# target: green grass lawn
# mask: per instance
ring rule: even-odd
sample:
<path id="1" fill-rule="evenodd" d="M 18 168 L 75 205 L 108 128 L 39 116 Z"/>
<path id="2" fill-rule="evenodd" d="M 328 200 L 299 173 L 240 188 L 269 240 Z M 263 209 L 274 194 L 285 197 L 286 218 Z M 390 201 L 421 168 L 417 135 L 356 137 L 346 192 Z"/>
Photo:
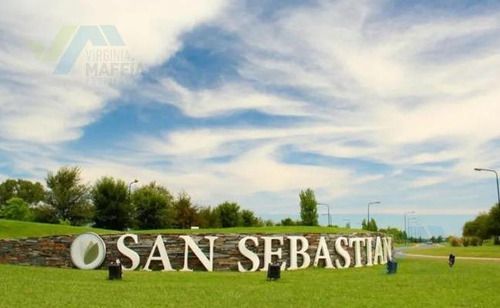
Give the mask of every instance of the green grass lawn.
<path id="1" fill-rule="evenodd" d="M 64 225 L 60 225 L 39 223 L 8 220 L 0 219 L 0 238 L 11 238 L 32 237 L 36 237 L 52 235 L 63 235 L 78 234 L 86 232 L 94 232 L 100 234 L 113 233 L 117 232 L 115 231 L 85 227 L 77 227 Z"/>
<path id="2" fill-rule="evenodd" d="M 447 256 L 451 253 L 459 257 L 487 257 L 500 258 L 500 244 L 495 246 L 480 246 L 458 247 L 453 247 L 449 246 L 445 247 L 419 248 L 411 248 L 406 251 L 406 253 L 411 254 L 420 254 L 438 256 Z"/>
<path id="3" fill-rule="evenodd" d="M 94 232 L 100 234 L 106 234 L 121 233 L 118 231 L 92 228 L 88 227 L 76 227 L 72 226 L 48 224 L 7 220 L 0 219 L 0 238 L 41 237 L 39 236 L 81 234 L 85 232 Z M 206 233 L 251 233 L 255 234 L 260 233 L 340 233 L 366 232 L 366 231 L 354 229 L 339 228 L 316 226 L 312 227 L 302 226 L 278 226 L 274 227 L 225 228 L 213 229 L 199 229 L 195 230 L 187 229 L 144 230 L 134 230 L 129 232 L 139 234 L 154 233 L 183 234 Z"/>
<path id="4" fill-rule="evenodd" d="M 417 260 L 405 259 L 400 261 L 398 273 L 394 275 L 385 275 L 384 266 L 352 268 L 344 270 L 312 269 L 289 272 L 282 272 L 282 279 L 275 282 L 265 281 L 265 272 L 251 273 L 223 272 L 125 272 L 123 281 L 107 281 L 107 271 L 101 270 L 88 271 L 5 265 L 0 265 L 0 306 L 9 307 L 35 306 L 40 307 L 187 307 L 394 307 L 499 307 L 498 287 L 500 283 L 500 263 L 493 262 L 459 261 L 451 270 L 443 260 Z"/>

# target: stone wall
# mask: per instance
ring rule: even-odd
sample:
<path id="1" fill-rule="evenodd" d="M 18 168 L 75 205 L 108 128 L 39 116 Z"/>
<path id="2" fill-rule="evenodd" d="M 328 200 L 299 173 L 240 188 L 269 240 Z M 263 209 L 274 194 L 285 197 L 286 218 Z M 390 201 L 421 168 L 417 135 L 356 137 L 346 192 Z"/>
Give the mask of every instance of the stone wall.
<path id="1" fill-rule="evenodd" d="M 35 238 L 8 239 L 0 240 L 0 263 L 27 265 L 48 266 L 68 268 L 73 267 L 70 255 L 70 245 L 77 236 L 55 236 Z M 237 265 L 239 261 L 247 269 L 251 267 L 251 262 L 239 252 L 238 244 L 241 239 L 247 236 L 255 236 L 260 240 L 257 248 L 251 241 L 247 241 L 247 247 L 258 254 L 262 265 L 265 245 L 262 237 L 278 236 L 284 238 L 284 244 L 280 246 L 277 241 L 273 243 L 273 250 L 282 248 L 282 256 L 281 261 L 286 261 L 289 265 L 289 241 L 286 234 L 191 234 L 190 236 L 207 256 L 209 255 L 209 242 L 204 236 L 217 236 L 214 246 L 214 257 L 213 265 L 214 271 L 221 270 L 238 270 Z M 333 262 L 341 257 L 335 252 L 335 239 L 339 237 L 373 237 L 373 247 L 377 236 L 385 237 L 385 234 L 370 234 L 360 233 L 358 234 L 289 234 L 295 236 L 299 235 L 307 238 L 309 245 L 307 252 L 313 261 L 315 256 L 320 237 L 325 237 L 331 257 Z M 179 236 L 183 234 L 161 234 L 173 269 L 178 270 L 182 268 L 184 264 L 185 243 Z M 138 234 L 138 244 L 133 243 L 130 238 L 126 242 L 127 246 L 138 253 L 141 257 L 140 268 L 144 267 L 154 242 L 159 234 Z M 130 266 L 130 261 L 117 250 L 117 240 L 122 235 L 101 235 L 106 245 L 106 259 L 101 267 L 107 267 L 110 263 L 119 258 L 126 267 Z M 190 268 L 196 270 L 205 270 L 202 264 L 190 250 L 188 262 Z M 351 266 L 354 266 L 354 249 L 346 247 L 351 257 Z M 363 264 L 366 265 L 366 247 L 361 249 Z M 161 269 L 161 261 L 153 261 L 152 268 Z M 319 266 L 325 265 L 320 261 Z M 299 264 L 302 261 L 299 255 Z"/>

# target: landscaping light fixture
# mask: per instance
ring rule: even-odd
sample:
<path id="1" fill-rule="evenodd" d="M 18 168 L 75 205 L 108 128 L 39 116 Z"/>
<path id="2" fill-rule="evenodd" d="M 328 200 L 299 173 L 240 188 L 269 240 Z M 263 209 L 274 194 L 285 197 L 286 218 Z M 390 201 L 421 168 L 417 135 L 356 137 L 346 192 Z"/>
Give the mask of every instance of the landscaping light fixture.
<path id="1" fill-rule="evenodd" d="M 122 268 L 121 264 L 119 260 L 116 260 L 116 262 L 113 262 L 109 265 L 108 270 L 108 279 L 111 280 L 121 280 L 122 278 Z"/>
<path id="2" fill-rule="evenodd" d="M 268 267 L 267 275 L 267 279 L 268 281 L 272 281 L 279 280 L 281 277 L 280 272 L 281 274 L 281 264 L 278 262 L 274 263 L 270 263 Z"/>

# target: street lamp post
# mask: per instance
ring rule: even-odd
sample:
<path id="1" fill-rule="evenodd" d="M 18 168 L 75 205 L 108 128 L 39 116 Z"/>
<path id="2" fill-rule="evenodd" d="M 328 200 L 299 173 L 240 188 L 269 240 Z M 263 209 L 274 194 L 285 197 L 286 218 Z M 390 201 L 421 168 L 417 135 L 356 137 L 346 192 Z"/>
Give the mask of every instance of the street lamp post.
<path id="1" fill-rule="evenodd" d="M 374 201 L 376 202 L 369 202 L 367 208 L 367 212 L 368 216 L 366 217 L 368 218 L 367 221 L 367 226 L 370 222 L 370 205 L 373 204 L 379 204 L 382 202 L 378 201 Z"/>
<path id="2" fill-rule="evenodd" d="M 133 181 L 128 184 L 128 191 L 129 197 L 130 199 L 131 191 L 131 186 L 134 184 L 138 183 L 138 181 L 139 180 L 135 179 Z"/>
<path id="3" fill-rule="evenodd" d="M 330 212 L 330 208 L 329 204 L 323 203 L 316 203 L 319 205 L 323 205 L 327 206 L 328 212 L 328 226 L 331 226 L 331 219 Z"/>
<path id="4" fill-rule="evenodd" d="M 490 169 L 478 168 L 473 169 L 476 171 L 482 171 L 491 172 L 495 174 L 496 178 L 497 189 L 498 205 L 500 208 L 500 195 L 499 180 L 497 171 Z"/>
<path id="5" fill-rule="evenodd" d="M 415 212 L 416 211 L 411 211 L 409 212 L 405 212 L 404 215 L 404 230 L 406 235 L 405 240 L 405 246 L 407 246 L 408 233 L 407 226 L 407 215 L 410 214 L 414 214 Z"/>

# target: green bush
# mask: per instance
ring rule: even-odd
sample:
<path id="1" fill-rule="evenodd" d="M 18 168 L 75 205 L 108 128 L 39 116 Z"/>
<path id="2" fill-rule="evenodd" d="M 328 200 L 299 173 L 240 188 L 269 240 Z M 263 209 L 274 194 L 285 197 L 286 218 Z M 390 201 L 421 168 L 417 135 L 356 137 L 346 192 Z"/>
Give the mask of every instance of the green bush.
<path id="1" fill-rule="evenodd" d="M 8 200 L 3 208 L 2 207 L 1 215 L 3 218 L 13 220 L 28 221 L 32 220 L 33 214 L 27 202 L 21 198 L 14 197 Z"/>
<path id="2" fill-rule="evenodd" d="M 470 238 L 468 237 L 463 237 L 462 239 L 462 243 L 464 247 L 468 247 L 470 243 Z"/>
<path id="3" fill-rule="evenodd" d="M 450 237 L 449 240 L 450 245 L 454 247 L 462 246 L 462 242 L 460 238 L 454 237 Z"/>
<path id="4" fill-rule="evenodd" d="M 52 206 L 45 204 L 43 204 L 32 209 L 34 216 L 32 221 L 44 223 L 58 224 L 59 220 L 57 216 L 57 212 Z"/>
<path id="5" fill-rule="evenodd" d="M 471 246 L 482 246 L 483 244 L 483 240 L 480 238 L 476 236 L 472 236 L 474 237 L 470 237 L 469 242 Z"/>

